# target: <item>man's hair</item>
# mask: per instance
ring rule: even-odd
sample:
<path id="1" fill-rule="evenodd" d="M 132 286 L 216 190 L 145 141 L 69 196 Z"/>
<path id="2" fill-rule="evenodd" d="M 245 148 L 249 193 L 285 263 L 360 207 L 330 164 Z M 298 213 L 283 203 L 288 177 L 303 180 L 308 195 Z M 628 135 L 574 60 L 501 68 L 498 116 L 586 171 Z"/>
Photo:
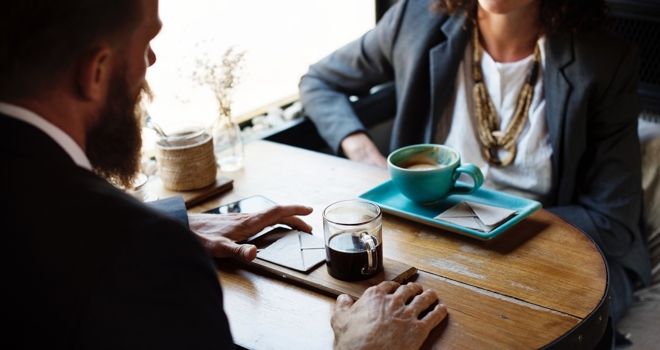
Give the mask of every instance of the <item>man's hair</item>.
<path id="1" fill-rule="evenodd" d="M 576 34 L 582 31 L 592 29 L 606 22 L 606 6 L 604 0 L 541 0 L 541 18 L 543 30 L 545 34 Z M 478 0 L 432 0 L 431 9 L 437 12 L 443 12 L 452 15 L 462 13 L 476 24 L 477 16 Z"/>
<path id="2" fill-rule="evenodd" d="M 0 5 L 0 100 L 24 97 L 31 97 L 54 88 L 64 72 L 70 69 L 75 61 L 103 45 L 109 45 L 120 48 L 127 43 L 127 38 L 137 27 L 143 15 L 142 3 L 137 0 L 1 0 Z"/>

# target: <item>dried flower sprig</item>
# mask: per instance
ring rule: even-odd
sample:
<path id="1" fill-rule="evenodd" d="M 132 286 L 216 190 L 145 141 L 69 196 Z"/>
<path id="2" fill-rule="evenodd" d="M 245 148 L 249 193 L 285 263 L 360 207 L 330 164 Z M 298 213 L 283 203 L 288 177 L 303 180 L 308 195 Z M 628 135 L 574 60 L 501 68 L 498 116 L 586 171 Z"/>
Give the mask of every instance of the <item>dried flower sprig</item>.
<path id="1" fill-rule="evenodd" d="M 192 79 L 201 86 L 209 86 L 212 90 L 218 103 L 220 118 L 231 118 L 231 100 L 235 87 L 239 84 L 244 68 L 244 62 L 245 51 L 238 51 L 232 46 L 227 49 L 223 55 L 220 63 L 205 54 L 203 59 L 197 59 L 196 62 L 197 69 L 192 73 Z"/>

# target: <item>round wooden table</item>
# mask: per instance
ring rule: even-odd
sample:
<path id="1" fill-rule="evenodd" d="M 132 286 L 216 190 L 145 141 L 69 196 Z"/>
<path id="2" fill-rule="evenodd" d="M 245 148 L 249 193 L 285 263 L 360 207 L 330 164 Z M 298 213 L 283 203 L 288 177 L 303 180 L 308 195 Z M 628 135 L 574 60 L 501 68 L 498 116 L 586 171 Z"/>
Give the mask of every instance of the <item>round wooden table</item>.
<path id="1" fill-rule="evenodd" d="M 385 214 L 383 222 L 384 256 L 419 268 L 418 275 L 413 280 L 436 291 L 450 312 L 447 319 L 434 329 L 423 348 L 503 349 L 558 348 L 592 348 L 603 335 L 607 323 L 608 299 L 607 269 L 603 256 L 592 240 L 573 226 L 545 210 L 540 210 L 493 240 L 481 241 Z M 248 349 L 332 349 L 334 336 L 329 321 L 334 309 L 335 298 L 272 276 L 244 269 L 228 261 L 218 260 L 218 273 L 224 292 L 224 307 L 229 319 L 235 343 Z M 245 168 L 239 171 L 222 175 L 234 179 L 234 190 L 190 210 L 199 212 L 252 195 L 262 195 L 280 204 L 304 204 L 314 207 L 314 213 L 304 219 L 314 227 L 313 234 L 323 237 L 321 211 L 335 201 L 353 198 L 390 178 L 386 170 L 327 155 L 264 141 L 257 141 L 246 145 Z"/>

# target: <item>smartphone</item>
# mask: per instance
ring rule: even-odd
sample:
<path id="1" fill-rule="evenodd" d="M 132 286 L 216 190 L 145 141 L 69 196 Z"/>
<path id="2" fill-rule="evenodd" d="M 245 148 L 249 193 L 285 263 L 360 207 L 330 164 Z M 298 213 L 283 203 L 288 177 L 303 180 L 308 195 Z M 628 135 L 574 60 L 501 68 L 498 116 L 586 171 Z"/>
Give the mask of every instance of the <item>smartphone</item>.
<path id="1" fill-rule="evenodd" d="M 253 213 L 261 211 L 269 208 L 274 206 L 276 204 L 274 202 L 264 197 L 259 195 L 248 197 L 235 202 L 224 205 L 204 212 L 204 213 L 215 214 L 242 213 Z"/>

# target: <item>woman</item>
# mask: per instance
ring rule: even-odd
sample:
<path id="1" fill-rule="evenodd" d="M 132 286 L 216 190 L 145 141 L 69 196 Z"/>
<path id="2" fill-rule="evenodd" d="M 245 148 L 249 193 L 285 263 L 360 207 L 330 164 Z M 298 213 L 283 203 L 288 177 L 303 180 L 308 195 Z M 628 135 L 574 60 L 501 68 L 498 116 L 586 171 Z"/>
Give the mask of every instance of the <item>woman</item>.
<path id="1" fill-rule="evenodd" d="M 639 111 L 637 96 L 638 59 L 633 45 L 599 27 L 605 17 L 603 0 L 578 1 L 512 0 L 435 0 L 429 9 L 428 0 L 402 0 L 391 8 L 373 30 L 312 66 L 300 83 L 301 98 L 306 111 L 330 146 L 352 159 L 385 167 L 385 159 L 377 150 L 353 111 L 347 96 L 367 94 L 371 87 L 390 81 L 395 83 L 397 106 L 390 150 L 417 143 L 445 143 L 462 153 L 463 161 L 477 164 L 485 174 L 486 186 L 540 200 L 547 209 L 579 227 L 593 239 L 605 254 L 610 270 L 612 297 L 610 313 L 615 323 L 630 305 L 633 287 L 639 283 L 648 284 L 650 277 L 648 250 L 640 223 L 642 198 L 637 118 Z"/>

